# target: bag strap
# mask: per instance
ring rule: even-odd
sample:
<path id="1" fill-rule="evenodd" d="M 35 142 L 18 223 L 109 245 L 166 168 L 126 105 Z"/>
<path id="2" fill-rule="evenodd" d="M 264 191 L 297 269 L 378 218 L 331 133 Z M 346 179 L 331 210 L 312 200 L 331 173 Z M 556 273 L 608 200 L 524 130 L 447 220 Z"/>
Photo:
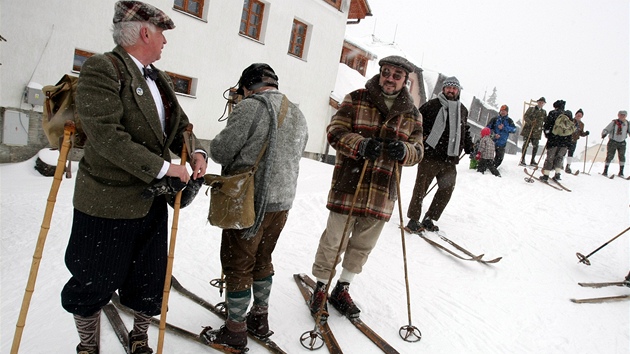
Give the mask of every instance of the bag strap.
<path id="1" fill-rule="evenodd" d="M 288 102 L 289 102 L 286 96 L 287 95 L 283 95 L 283 99 L 281 104 L 280 113 L 278 117 L 278 128 L 281 127 L 285 117 L 288 111 Z M 263 156 L 265 152 L 268 145 L 268 140 L 263 146 L 263 147 L 257 158 L 257 159 L 253 167 L 252 166 L 252 171 L 256 171 L 257 167 Z"/>
<path id="2" fill-rule="evenodd" d="M 118 60 L 114 58 L 115 54 L 111 53 L 104 54 L 108 57 L 116 69 L 117 70 L 118 78 L 120 86 L 119 91 L 119 95 L 122 91 L 125 83 L 125 80 L 119 65 L 118 64 Z"/>

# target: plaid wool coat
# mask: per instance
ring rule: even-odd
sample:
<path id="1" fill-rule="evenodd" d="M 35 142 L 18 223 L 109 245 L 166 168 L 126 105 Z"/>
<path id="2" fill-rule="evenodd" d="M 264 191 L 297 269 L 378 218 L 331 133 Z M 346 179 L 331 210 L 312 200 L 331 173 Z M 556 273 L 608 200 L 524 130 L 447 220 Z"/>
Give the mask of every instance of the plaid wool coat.
<path id="1" fill-rule="evenodd" d="M 376 75 L 366 83 L 366 88 L 357 90 L 346 95 L 338 111 L 333 117 L 327 129 L 328 142 L 336 149 L 336 159 L 330 191 L 328 196 L 327 207 L 330 211 L 348 215 L 360 177 L 364 163 L 368 163 L 366 169 L 352 214 L 356 216 L 371 217 L 380 220 L 389 221 L 397 196 L 396 190 L 395 167 L 397 161 L 389 158 L 385 144 L 380 156 L 374 161 L 364 159 L 359 154 L 360 143 L 365 138 L 380 138 L 385 141 L 399 140 L 405 143 L 406 155 L 399 165 L 412 166 L 421 161 L 424 153 L 422 138 L 422 119 L 406 87 L 404 87 L 389 110 L 386 105 L 379 84 L 379 75 Z"/>

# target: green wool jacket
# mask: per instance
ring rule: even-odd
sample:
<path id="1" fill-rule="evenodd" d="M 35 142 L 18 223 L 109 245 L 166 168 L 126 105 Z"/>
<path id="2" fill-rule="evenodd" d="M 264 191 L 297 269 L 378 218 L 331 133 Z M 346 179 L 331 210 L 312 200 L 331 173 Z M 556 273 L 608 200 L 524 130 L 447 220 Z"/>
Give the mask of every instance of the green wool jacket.
<path id="1" fill-rule="evenodd" d="M 396 98 L 390 110 L 387 107 L 378 84 L 379 76 L 378 74 L 366 83 L 366 89 L 360 89 L 352 92 L 345 97 L 338 111 L 333 117 L 327 129 L 328 142 L 336 149 L 336 159 L 331 186 L 326 207 L 331 211 L 348 215 L 362 168 L 366 160 L 359 156 L 359 147 L 364 138 L 382 138 L 388 140 L 399 140 L 405 143 L 406 154 L 399 166 L 412 166 L 421 161 L 424 153 L 422 138 L 422 117 L 415 106 L 412 98 L 405 86 Z M 374 161 L 367 160 L 367 168 L 352 215 L 371 217 L 380 220 L 389 221 L 397 197 L 395 173 L 394 169 L 397 161 L 390 159 L 385 148 L 380 156 Z"/>
<path id="2" fill-rule="evenodd" d="M 164 136 L 156 107 L 149 88 L 142 74 L 127 52 L 118 45 L 112 52 L 123 78 L 121 87 L 118 69 L 106 55 L 94 55 L 83 64 L 77 87 L 76 106 L 82 128 L 87 136 L 87 141 L 77 174 L 73 202 L 76 209 L 92 216 L 114 219 L 131 219 L 144 217 L 148 212 L 154 199 L 143 199 L 139 194 L 154 182 L 165 161 L 170 161 L 170 152 L 181 155 L 183 142 L 182 133 L 190 122 L 178 103 L 171 80 L 165 73 L 160 71 L 157 83 L 163 90 L 165 104 L 170 112 L 170 134 Z M 195 146 L 200 146 L 196 140 Z"/>
<path id="3" fill-rule="evenodd" d="M 530 137 L 531 140 L 540 140 L 542 133 L 544 123 L 547 116 L 547 112 L 543 109 L 540 109 L 536 106 L 528 108 L 523 117 L 524 124 L 520 134 L 526 141 Z M 531 138 L 530 136 L 531 131 Z"/>

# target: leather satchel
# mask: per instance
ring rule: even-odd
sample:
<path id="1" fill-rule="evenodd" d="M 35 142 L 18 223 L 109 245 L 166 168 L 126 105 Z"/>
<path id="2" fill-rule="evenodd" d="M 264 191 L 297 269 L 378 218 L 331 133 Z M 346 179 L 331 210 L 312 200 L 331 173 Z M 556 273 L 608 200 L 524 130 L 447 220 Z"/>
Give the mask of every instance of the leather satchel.
<path id="1" fill-rule="evenodd" d="M 254 198 L 255 185 L 254 180 L 255 173 L 268 145 L 267 141 L 261 150 L 253 167 L 244 172 L 228 176 L 224 176 L 213 174 L 206 174 L 203 182 L 211 187 L 210 194 L 210 206 L 208 218 L 209 224 L 225 229 L 245 229 L 253 226 L 256 218 Z M 278 120 L 278 127 L 280 127 L 288 109 L 288 101 L 285 95 L 282 102 L 281 110 Z"/>

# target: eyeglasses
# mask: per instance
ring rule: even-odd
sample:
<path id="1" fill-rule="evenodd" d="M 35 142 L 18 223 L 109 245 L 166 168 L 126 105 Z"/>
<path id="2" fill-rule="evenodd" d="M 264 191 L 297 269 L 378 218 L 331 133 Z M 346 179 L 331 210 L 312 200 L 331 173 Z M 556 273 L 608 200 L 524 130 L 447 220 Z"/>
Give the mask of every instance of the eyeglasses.
<path id="1" fill-rule="evenodd" d="M 382 69 L 380 73 L 384 78 L 389 78 L 390 76 L 395 80 L 397 81 L 402 79 L 402 78 L 406 76 L 403 73 L 399 72 L 393 72 L 389 70 L 391 69 L 385 68 L 386 69 Z"/>

